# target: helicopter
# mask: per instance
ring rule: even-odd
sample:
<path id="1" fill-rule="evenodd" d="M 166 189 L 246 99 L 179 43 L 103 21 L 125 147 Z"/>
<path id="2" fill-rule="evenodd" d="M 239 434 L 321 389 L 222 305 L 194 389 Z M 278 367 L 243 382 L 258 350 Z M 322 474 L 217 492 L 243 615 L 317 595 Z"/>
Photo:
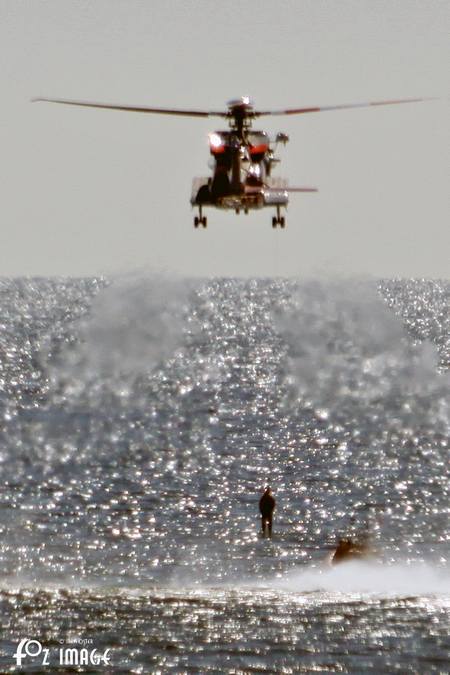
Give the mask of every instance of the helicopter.
<path id="1" fill-rule="evenodd" d="M 275 155 L 279 144 L 285 145 L 289 140 L 288 136 L 280 131 L 272 138 L 267 132 L 252 129 L 253 120 L 263 116 L 274 116 L 295 115 L 326 111 L 410 103 L 428 100 L 423 98 L 415 98 L 377 101 L 326 106 L 314 106 L 276 110 L 257 110 L 248 95 L 228 101 L 226 110 L 193 110 L 100 103 L 57 98 L 34 98 L 33 103 L 37 101 L 104 109 L 194 117 L 222 117 L 228 121 L 229 129 L 215 131 L 209 134 L 212 176 L 193 178 L 191 201 L 191 206 L 198 209 L 198 214 L 194 218 L 194 227 L 207 227 L 207 218 L 203 212 L 206 207 L 234 210 L 237 215 L 242 211 L 246 214 L 251 210 L 267 207 L 275 208 L 276 212 L 272 219 L 272 227 L 285 228 L 286 222 L 282 210 L 288 207 L 290 193 L 318 192 L 316 187 L 290 187 L 286 179 L 271 176 L 274 166 L 280 161 Z"/>

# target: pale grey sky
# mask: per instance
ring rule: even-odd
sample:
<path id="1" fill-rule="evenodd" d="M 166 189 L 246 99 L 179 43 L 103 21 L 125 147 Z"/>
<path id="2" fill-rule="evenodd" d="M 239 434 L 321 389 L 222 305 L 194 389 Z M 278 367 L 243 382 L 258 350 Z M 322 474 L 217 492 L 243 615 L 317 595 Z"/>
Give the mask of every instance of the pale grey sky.
<path id="1" fill-rule="evenodd" d="M 448 0 L 283 0 L 279 1 L 133 0 L 0 0 L 0 61 L 2 68 L 0 139 L 1 232 L 0 275 L 41 274 L 97 274 L 156 268 L 185 274 L 256 275 L 369 274 L 379 276 L 450 276 L 448 113 L 450 6 Z M 285 231 L 271 229 L 271 209 L 245 215 L 208 210 L 208 230 L 194 230 L 189 200 L 193 175 L 208 175 L 207 133 L 224 125 L 220 119 L 189 119 L 85 109 L 29 102 L 34 95 L 147 105 L 221 109 L 227 100 L 249 94 L 258 108 L 273 108 L 353 102 L 397 97 L 440 96 L 444 100 L 402 106 L 322 113 L 286 118 L 261 119 L 257 126 L 291 135 L 276 174 L 288 177 L 292 185 L 317 185 L 320 193 L 292 196 Z"/>

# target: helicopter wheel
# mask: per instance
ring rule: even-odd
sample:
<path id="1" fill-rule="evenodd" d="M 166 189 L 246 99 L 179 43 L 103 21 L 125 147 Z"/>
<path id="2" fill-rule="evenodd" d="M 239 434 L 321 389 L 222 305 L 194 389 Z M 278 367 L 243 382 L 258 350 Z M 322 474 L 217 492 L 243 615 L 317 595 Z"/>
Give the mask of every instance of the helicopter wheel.
<path id="1" fill-rule="evenodd" d="M 272 227 L 275 229 L 277 227 L 278 221 L 276 217 L 274 216 L 272 219 Z"/>
<path id="2" fill-rule="evenodd" d="M 198 228 L 200 221 L 200 220 L 198 216 L 195 216 L 194 221 L 194 227 L 197 228 Z"/>
<path id="3" fill-rule="evenodd" d="M 206 228 L 207 226 L 207 219 L 205 215 L 201 220 L 201 221 L 203 228 Z"/>
<path id="4" fill-rule="evenodd" d="M 283 229 L 285 228 L 285 218 L 283 215 L 279 220 L 280 227 Z"/>

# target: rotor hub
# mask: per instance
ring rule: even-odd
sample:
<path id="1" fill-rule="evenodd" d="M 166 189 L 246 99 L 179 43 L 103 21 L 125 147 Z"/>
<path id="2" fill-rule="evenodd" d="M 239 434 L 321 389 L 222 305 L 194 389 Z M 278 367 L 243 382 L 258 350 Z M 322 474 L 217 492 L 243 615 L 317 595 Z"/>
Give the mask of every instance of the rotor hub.
<path id="1" fill-rule="evenodd" d="M 243 138 L 244 130 L 250 128 L 251 124 L 251 120 L 255 117 L 255 113 L 253 103 L 249 97 L 245 96 L 237 99 L 232 99 L 227 103 L 228 109 L 228 117 L 230 121 L 230 128 L 235 131 L 241 139 Z"/>

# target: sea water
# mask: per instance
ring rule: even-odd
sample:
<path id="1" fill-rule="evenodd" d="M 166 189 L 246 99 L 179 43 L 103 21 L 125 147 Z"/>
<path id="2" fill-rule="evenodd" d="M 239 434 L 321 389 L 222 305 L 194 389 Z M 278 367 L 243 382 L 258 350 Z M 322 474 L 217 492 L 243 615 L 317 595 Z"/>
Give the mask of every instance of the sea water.
<path id="1" fill-rule="evenodd" d="M 235 279 L 191 280 L 141 275 L 116 279 L 0 279 L 0 672 L 242 673 L 363 672 L 449 673 L 450 582 L 449 577 L 450 283 L 436 280 L 333 280 Z M 369 536 L 372 554 L 368 559 L 331 567 L 330 559 L 338 538 Z M 277 502 L 272 539 L 261 539 L 258 506 L 262 489 L 270 484 Z M 95 649 L 106 661 L 82 661 Z M 65 647 L 75 650 L 68 661 Z"/>

